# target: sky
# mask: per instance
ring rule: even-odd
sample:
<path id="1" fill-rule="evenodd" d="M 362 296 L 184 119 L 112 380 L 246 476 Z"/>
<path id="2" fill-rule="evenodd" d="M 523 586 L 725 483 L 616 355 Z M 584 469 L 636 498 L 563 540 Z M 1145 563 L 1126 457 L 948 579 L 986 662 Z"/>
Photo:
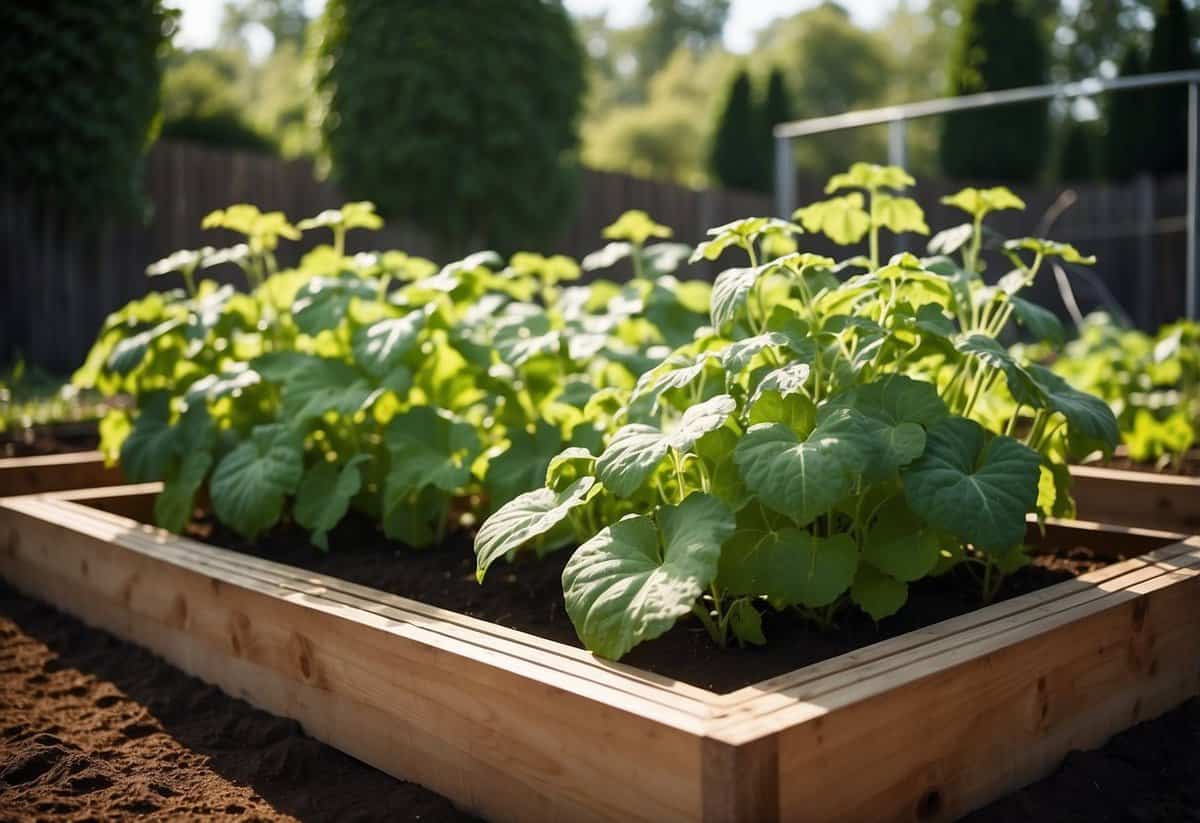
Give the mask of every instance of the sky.
<path id="1" fill-rule="evenodd" d="M 724 35 L 725 46 L 734 52 L 746 52 L 752 47 L 756 33 L 772 20 L 819 4 L 820 0 L 733 0 Z M 168 4 L 183 11 L 177 43 L 190 48 L 211 46 L 217 35 L 224 0 L 167 0 Z M 565 0 L 566 7 L 574 14 L 592 14 L 607 12 L 610 25 L 623 26 L 638 22 L 645 13 L 646 0 Z M 840 0 L 860 26 L 871 27 L 883 21 L 888 11 L 898 4 L 898 0 Z M 318 14 L 325 0 L 305 0 L 310 14 Z M 265 41 L 251 43 L 252 48 L 266 50 L 270 45 L 269 35 Z"/>

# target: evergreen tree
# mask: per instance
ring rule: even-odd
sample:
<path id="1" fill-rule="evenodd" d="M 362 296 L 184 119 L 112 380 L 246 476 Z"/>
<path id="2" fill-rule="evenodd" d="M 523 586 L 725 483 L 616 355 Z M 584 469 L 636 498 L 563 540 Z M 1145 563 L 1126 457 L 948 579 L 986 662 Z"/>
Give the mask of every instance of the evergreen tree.
<path id="1" fill-rule="evenodd" d="M 1147 125 L 1146 96 L 1144 91 L 1134 90 L 1109 93 L 1106 103 L 1106 128 L 1104 134 L 1102 150 L 1103 169 L 1106 177 L 1118 180 L 1128 179 L 1145 168 L 1144 151 Z M 1140 52 L 1134 43 L 1130 43 L 1123 54 L 1119 68 L 1119 76 L 1131 77 L 1144 73 Z"/>
<path id="2" fill-rule="evenodd" d="M 770 73 L 766 92 L 758 119 L 762 137 L 761 146 L 756 157 L 760 173 L 757 189 L 769 193 L 774 189 L 775 167 L 775 143 L 773 131 L 775 125 L 792 120 L 791 102 L 782 71 L 776 67 Z"/>
<path id="3" fill-rule="evenodd" d="M 1186 85 L 1179 84 L 1146 90 L 1146 149 L 1145 164 L 1150 171 L 1157 174 L 1167 174 L 1185 171 L 1187 166 L 1187 134 L 1188 91 Z M 1162 0 L 1158 6 L 1147 65 L 1148 74 L 1191 69 L 1196 66 L 1196 58 L 1192 49 L 1188 15 L 1181 0 Z"/>
<path id="4" fill-rule="evenodd" d="M 1047 74 L 1047 51 L 1040 25 L 1024 6 L 1010 0 L 967 0 L 948 68 L 949 93 L 954 96 L 1043 84 Z M 1049 135 L 1048 107 L 1045 102 L 1032 102 L 949 114 L 943 120 L 940 145 L 942 167 L 950 177 L 1022 180 L 1034 179 L 1043 168 Z"/>
<path id="5" fill-rule="evenodd" d="M 578 121 L 585 84 L 583 51 L 563 4 L 546 0 L 507 0 L 500 15 L 493 0 L 457 0 L 453 3 L 329 0 L 319 22 L 317 92 L 325 110 L 321 128 L 324 151 L 347 198 L 373 200 L 386 216 L 410 220 L 434 236 L 446 256 L 484 244 L 504 250 L 551 242 L 571 215 L 577 192 Z"/>
<path id="6" fill-rule="evenodd" d="M 178 13 L 159 0 L 95 0 L 85 3 L 57 0 L 39 3 L 7 2 L 0 4 L 0 53 L 0 70 L 0 188 L 33 189 L 57 207 L 94 221 L 116 216 L 144 216 L 146 204 L 142 191 L 143 156 L 157 136 L 163 63 Z"/>
<path id="7" fill-rule="evenodd" d="M 1059 144 L 1059 153 L 1057 165 L 1057 179 L 1064 182 L 1080 182 L 1094 179 L 1098 170 L 1095 128 L 1092 124 L 1068 118 L 1063 125 L 1063 131 Z"/>
<path id="8" fill-rule="evenodd" d="M 760 150 L 761 142 L 756 136 L 758 118 L 754 110 L 750 77 L 743 69 L 734 78 L 714 136 L 710 157 L 710 170 L 721 185 L 729 188 L 754 189 L 759 178 L 756 155 Z"/>

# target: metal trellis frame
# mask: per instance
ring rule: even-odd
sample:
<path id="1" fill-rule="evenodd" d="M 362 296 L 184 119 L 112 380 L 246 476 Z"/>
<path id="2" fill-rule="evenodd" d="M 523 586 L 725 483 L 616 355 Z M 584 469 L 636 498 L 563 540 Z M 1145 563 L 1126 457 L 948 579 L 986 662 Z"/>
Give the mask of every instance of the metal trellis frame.
<path id="1" fill-rule="evenodd" d="M 1187 70 L 1112 79 L 1092 78 L 1064 84 L 1053 84 L 937 99 L 778 124 L 774 127 L 775 147 L 775 195 L 777 212 L 789 218 L 796 206 L 795 171 L 792 143 L 797 138 L 875 125 L 888 125 L 888 163 L 904 166 L 906 155 L 906 125 L 909 120 L 955 112 L 1041 100 L 1062 99 L 1172 85 L 1188 85 L 1187 255 L 1186 270 L 1186 312 L 1190 319 L 1200 319 L 1200 70 Z"/>

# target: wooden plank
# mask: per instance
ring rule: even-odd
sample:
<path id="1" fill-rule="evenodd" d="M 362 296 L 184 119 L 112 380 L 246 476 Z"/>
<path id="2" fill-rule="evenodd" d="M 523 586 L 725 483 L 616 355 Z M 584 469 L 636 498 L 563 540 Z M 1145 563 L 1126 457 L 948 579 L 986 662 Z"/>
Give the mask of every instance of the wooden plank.
<path id="1" fill-rule="evenodd" d="M 33 457 L 0 459 L 0 497 L 43 493 L 75 489 L 119 485 L 125 481 L 119 467 L 105 467 L 102 454 L 96 450 L 79 452 Z"/>
<path id="2" fill-rule="evenodd" d="M 1160 529 L 1166 529 L 1189 534 L 1200 533 L 1200 478 L 1185 476 L 1087 466 L 1072 466 L 1071 472 L 1078 516 L 1083 518 Z"/>
<path id="3" fill-rule="evenodd" d="M 144 551 L 131 550 L 124 536 L 97 538 L 76 527 L 49 522 L 58 515 L 54 503 L 19 497 L 0 504 L 0 572 L 21 589 L 51 601 L 91 623 L 145 645 L 175 664 L 267 710 L 298 719 L 310 733 L 378 767 L 447 795 L 465 808 L 498 819 L 695 819 L 700 816 L 700 737 L 653 719 L 644 705 L 634 714 L 622 706 L 633 701 L 627 693 L 614 691 L 604 700 L 583 695 L 554 670 L 469 648 L 412 620 L 389 619 L 323 597 L 318 589 L 304 595 L 280 586 L 276 590 L 212 568 L 207 574 Z M 570 742 L 589 740 L 588 752 Z"/>
<path id="4" fill-rule="evenodd" d="M 1112 597 L 1102 610 L 1084 609 L 1053 624 L 1025 627 L 1013 636 L 963 652 L 956 665 L 934 665 L 921 677 L 895 683 L 876 684 L 858 700 L 850 689 L 816 705 L 822 712 L 803 723 L 789 724 L 779 739 L 781 805 L 785 817 L 818 820 L 949 820 L 1051 772 L 1069 749 L 1097 747 L 1116 731 L 1155 716 L 1200 692 L 1200 572 L 1194 554 L 1190 565 Z"/>
<path id="5" fill-rule="evenodd" d="M 1087 544 L 1103 538 L 1155 550 L 1065 583 L 983 609 L 727 695 L 718 695 L 594 658 L 579 650 L 343 581 L 165 534 L 84 503 L 117 511 L 147 507 L 156 484 L 0 500 L 0 572 L 19 587 L 162 654 L 174 663 L 273 712 L 299 719 L 312 734 L 398 776 L 415 779 L 474 811 L 499 819 L 578 819 L 831 820 L 949 819 L 1051 769 L 1072 746 L 1094 746 L 1116 730 L 1169 708 L 1200 690 L 1200 540 L 1130 528 L 1052 523 L 1055 538 Z"/>

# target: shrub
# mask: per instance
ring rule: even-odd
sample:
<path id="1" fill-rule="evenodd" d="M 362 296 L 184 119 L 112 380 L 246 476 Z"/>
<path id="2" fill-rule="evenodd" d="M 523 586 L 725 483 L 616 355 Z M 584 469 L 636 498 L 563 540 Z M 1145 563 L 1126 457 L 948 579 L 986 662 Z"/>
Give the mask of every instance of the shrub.
<path id="1" fill-rule="evenodd" d="M 1036 19 L 1011 0 L 968 0 L 948 69 L 949 94 L 957 96 L 1040 84 L 1046 82 L 1046 48 Z M 1035 102 L 948 114 L 944 117 L 940 148 L 943 169 L 950 177 L 1019 180 L 1034 179 L 1044 166 L 1049 135 L 1048 109 L 1045 102 Z"/>
<path id="2" fill-rule="evenodd" d="M 469 242 L 511 249 L 518 240 L 523 244 L 552 240 L 572 211 L 576 181 L 577 124 L 584 87 L 583 55 L 571 21 L 560 4 L 543 0 L 515 0 L 500 7 L 485 0 L 389 3 L 364 0 L 330 0 L 318 25 L 316 49 L 324 150 L 333 172 L 348 195 L 375 201 L 385 215 L 405 218 L 426 229 L 451 249 Z"/>
<path id="3" fill-rule="evenodd" d="M 0 112 L 0 180 L 10 185 L 33 188 L 82 216 L 141 213 L 141 179 L 143 155 L 155 137 L 162 67 L 176 15 L 159 0 L 96 0 L 87 3 L 53 0 L 37 3 L 5 0 L 0 16 L 6 22 L 0 29 Z"/>

